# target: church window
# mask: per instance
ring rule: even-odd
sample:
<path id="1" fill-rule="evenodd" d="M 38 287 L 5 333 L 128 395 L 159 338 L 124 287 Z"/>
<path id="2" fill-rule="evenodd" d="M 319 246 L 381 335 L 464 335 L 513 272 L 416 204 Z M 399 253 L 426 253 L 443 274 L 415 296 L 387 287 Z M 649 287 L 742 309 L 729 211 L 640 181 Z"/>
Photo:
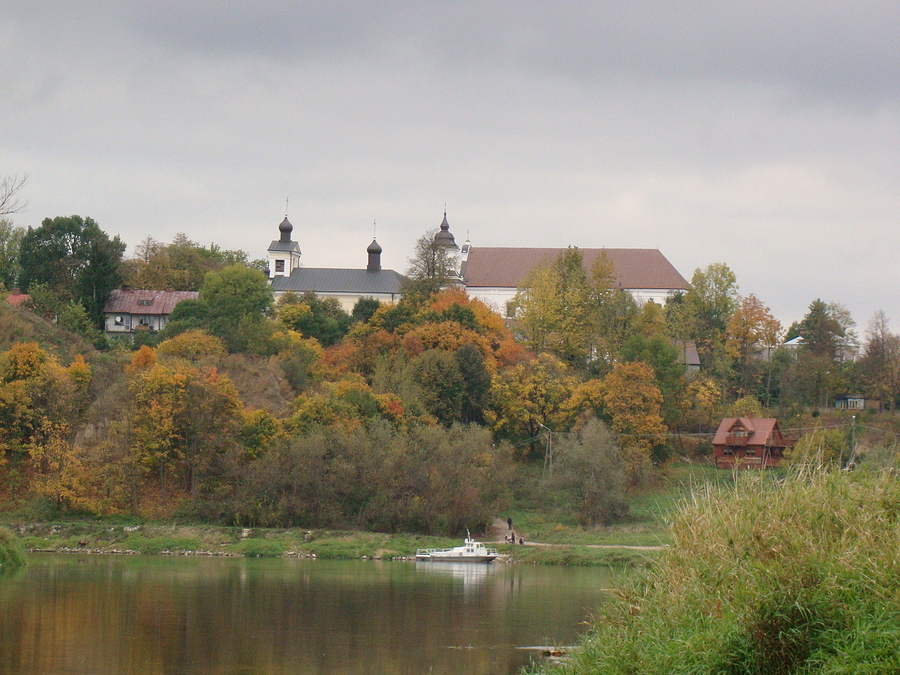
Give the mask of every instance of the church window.
<path id="1" fill-rule="evenodd" d="M 277 259 L 275 262 L 275 271 L 277 272 L 284 273 L 285 271 L 285 260 L 281 259 Z"/>

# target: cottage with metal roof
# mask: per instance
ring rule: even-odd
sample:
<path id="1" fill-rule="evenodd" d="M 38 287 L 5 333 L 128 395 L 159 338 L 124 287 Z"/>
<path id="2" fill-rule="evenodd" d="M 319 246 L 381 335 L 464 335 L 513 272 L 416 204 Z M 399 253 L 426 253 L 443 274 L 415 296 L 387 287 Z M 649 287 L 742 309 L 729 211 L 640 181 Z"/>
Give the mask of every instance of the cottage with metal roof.
<path id="1" fill-rule="evenodd" d="M 126 287 L 112 291 L 104 306 L 105 324 L 105 332 L 113 334 L 131 333 L 135 331 L 145 331 L 156 332 L 165 328 L 169 316 L 177 304 L 184 300 L 199 300 L 199 291 L 151 290 L 135 290 Z"/>
<path id="2" fill-rule="evenodd" d="M 299 244 L 291 239 L 293 227 L 286 217 L 279 226 L 280 238 L 270 244 L 268 251 L 268 274 L 273 292 L 276 298 L 287 292 L 302 293 L 313 292 L 320 296 L 337 299 L 345 311 L 350 312 L 358 300 L 365 297 L 373 298 L 382 302 L 399 302 L 403 275 L 393 270 L 382 269 L 381 260 L 382 248 L 374 238 L 366 249 L 367 263 L 365 269 L 315 268 L 302 266 Z"/>

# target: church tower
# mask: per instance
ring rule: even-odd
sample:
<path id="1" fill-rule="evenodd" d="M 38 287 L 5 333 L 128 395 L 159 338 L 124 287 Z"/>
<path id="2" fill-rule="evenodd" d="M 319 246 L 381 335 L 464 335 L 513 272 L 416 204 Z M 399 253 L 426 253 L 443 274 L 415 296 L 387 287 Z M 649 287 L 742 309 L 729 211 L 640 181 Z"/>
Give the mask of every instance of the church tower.
<path id="1" fill-rule="evenodd" d="M 438 231 L 433 239 L 435 246 L 443 247 L 446 251 L 449 267 L 448 272 L 456 278 L 460 278 L 461 255 L 460 248 L 456 243 L 454 237 L 450 231 L 450 227 L 447 218 L 446 208 L 445 207 L 443 220 Z"/>
<path id="2" fill-rule="evenodd" d="M 279 276 L 290 276 L 292 271 L 300 267 L 301 250 L 298 243 L 291 239 L 293 228 L 286 214 L 284 219 L 279 226 L 280 238 L 272 241 L 268 249 L 267 260 L 267 268 L 269 280 Z"/>

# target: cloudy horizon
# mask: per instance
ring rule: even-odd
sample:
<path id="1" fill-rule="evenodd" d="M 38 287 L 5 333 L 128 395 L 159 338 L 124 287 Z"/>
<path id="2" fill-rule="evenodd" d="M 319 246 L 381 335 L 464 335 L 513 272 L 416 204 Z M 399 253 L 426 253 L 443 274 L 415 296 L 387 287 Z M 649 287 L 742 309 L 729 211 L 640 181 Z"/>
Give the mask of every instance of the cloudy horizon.
<path id="1" fill-rule="evenodd" d="M 37 226 L 46 217 L 83 214 L 133 247 L 148 236 L 167 242 L 178 232 L 261 258 L 287 208 L 306 266 L 362 267 L 375 222 L 385 266 L 404 271 L 417 237 L 440 223 L 445 205 L 453 234 L 478 246 L 658 248 L 688 280 L 696 268 L 723 261 L 736 273 L 741 294 L 755 293 L 785 325 L 800 319 L 815 298 L 848 306 L 862 336 L 875 311 L 884 310 L 900 330 L 900 287 L 895 283 L 900 205 L 900 6 L 890 2 L 634 3 L 417 3 L 213 2 L 59 3 L 13 0 L 5 5 L 0 44 L 4 58 L 0 174 L 27 173 L 27 211 L 12 218 L 16 226 Z"/>

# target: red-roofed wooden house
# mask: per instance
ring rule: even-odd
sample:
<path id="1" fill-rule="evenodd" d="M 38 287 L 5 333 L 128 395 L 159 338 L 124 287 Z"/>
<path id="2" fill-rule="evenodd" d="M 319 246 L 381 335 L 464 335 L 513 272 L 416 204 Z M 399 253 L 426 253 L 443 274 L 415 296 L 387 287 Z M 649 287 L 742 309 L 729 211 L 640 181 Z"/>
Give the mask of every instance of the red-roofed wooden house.
<path id="1" fill-rule="evenodd" d="M 104 306 L 105 322 L 105 330 L 109 333 L 129 333 L 139 330 L 155 332 L 164 329 L 169 316 L 176 305 L 183 300 L 198 300 L 199 292 L 193 291 L 117 289 L 113 291 Z"/>
<path id="2" fill-rule="evenodd" d="M 793 444 L 784 438 L 775 418 L 723 418 L 713 440 L 715 462 L 716 468 L 750 468 L 759 469 L 777 466 L 783 458 L 785 449 Z"/>

